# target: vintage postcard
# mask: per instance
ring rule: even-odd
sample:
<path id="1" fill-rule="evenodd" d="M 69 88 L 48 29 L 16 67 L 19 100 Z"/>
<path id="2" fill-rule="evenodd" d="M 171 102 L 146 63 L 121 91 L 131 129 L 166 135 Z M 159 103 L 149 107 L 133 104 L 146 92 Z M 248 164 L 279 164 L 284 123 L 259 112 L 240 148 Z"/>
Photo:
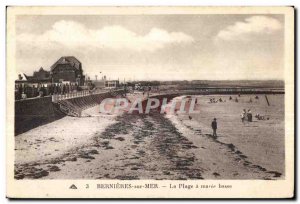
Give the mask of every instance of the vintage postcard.
<path id="1" fill-rule="evenodd" d="M 7 7 L 7 170 L 7 197 L 16 198 L 294 198 L 294 7 L 13 7 Z"/>

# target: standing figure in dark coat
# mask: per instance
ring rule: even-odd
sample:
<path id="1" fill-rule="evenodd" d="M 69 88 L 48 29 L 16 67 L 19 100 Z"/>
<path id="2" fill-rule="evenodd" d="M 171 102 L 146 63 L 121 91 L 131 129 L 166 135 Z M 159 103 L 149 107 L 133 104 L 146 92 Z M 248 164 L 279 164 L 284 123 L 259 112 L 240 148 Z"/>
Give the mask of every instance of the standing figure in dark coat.
<path id="1" fill-rule="evenodd" d="M 217 128 L 217 120 L 215 117 L 211 124 L 211 126 L 213 130 L 213 137 L 217 137 L 217 132 L 216 134 Z"/>
<path id="2" fill-rule="evenodd" d="M 252 122 L 252 114 L 250 108 L 247 113 L 247 117 L 249 122 Z"/>

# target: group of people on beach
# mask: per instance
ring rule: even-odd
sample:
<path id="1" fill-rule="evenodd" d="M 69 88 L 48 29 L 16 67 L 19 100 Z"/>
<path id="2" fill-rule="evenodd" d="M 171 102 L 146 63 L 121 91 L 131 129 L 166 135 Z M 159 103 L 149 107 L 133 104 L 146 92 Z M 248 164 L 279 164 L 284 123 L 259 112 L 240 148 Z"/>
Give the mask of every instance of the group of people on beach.
<path id="1" fill-rule="evenodd" d="M 215 103 L 222 102 L 226 102 L 226 100 L 221 98 L 221 97 L 218 99 L 217 99 L 213 97 L 214 98 L 210 98 L 209 101 L 209 103 Z M 234 98 L 234 100 L 232 96 L 229 96 L 229 101 L 239 102 L 239 101 L 238 97 L 240 97 L 240 95 L 237 95 L 239 96 Z M 253 102 L 252 98 L 250 98 L 248 102 L 251 103 Z M 255 96 L 255 99 L 259 99 L 259 97 L 257 96 Z"/>
<path id="2" fill-rule="evenodd" d="M 255 117 L 257 120 L 269 120 L 269 117 L 266 117 L 262 115 L 258 114 L 256 114 Z"/>
<path id="3" fill-rule="evenodd" d="M 236 97 L 234 100 L 235 102 L 239 102 L 238 98 Z M 230 95 L 229 100 L 232 101 L 233 100 L 232 95 L 231 97 Z M 240 95 L 239 96 L 240 98 Z"/>
<path id="4" fill-rule="evenodd" d="M 246 109 L 243 109 L 243 111 L 241 115 L 241 119 L 244 124 L 245 121 L 252 122 L 252 114 L 250 109 L 249 108 L 247 112 Z M 267 117 L 258 113 L 255 116 L 256 119 L 259 120 L 269 120 L 269 117 Z"/>
<path id="5" fill-rule="evenodd" d="M 243 109 L 243 111 L 241 115 L 241 119 L 243 124 L 245 124 L 246 120 L 247 122 L 251 122 L 253 121 L 253 117 L 252 114 L 251 109 L 248 109 L 246 112 L 246 109 Z M 211 127 L 213 131 L 212 137 L 217 138 L 217 120 L 215 117 L 211 123 Z M 256 114 L 255 117 L 258 120 L 269 120 L 269 117 L 266 117 L 262 115 L 258 114 Z"/>
<path id="6" fill-rule="evenodd" d="M 209 103 L 215 103 L 222 102 L 226 102 L 226 100 L 221 98 L 217 99 L 213 97 L 213 98 L 208 99 L 210 100 Z M 234 100 L 232 96 L 229 97 L 229 101 L 239 102 L 239 101 L 238 97 L 240 97 L 240 95 L 237 95 L 239 96 L 234 98 Z M 251 97 L 248 102 L 251 103 L 253 102 Z M 256 96 L 255 99 L 258 99 L 258 96 Z"/>
<path id="7" fill-rule="evenodd" d="M 235 96 L 234 102 L 239 102 L 238 98 L 236 97 Z M 252 99 L 251 96 L 248 102 L 251 103 L 254 101 Z M 230 95 L 229 100 L 232 101 L 233 99 L 232 95 L 231 97 Z M 260 98 L 257 96 L 255 96 L 255 99 L 257 100 Z M 237 96 L 240 97 L 240 95 Z"/>
<path id="8" fill-rule="evenodd" d="M 247 112 L 246 109 L 243 109 L 243 111 L 241 115 L 241 119 L 244 124 L 245 121 L 252 122 L 252 114 L 251 109 L 247 109 L 249 110 Z"/>
<path id="9" fill-rule="evenodd" d="M 209 103 L 216 103 L 221 102 L 225 102 L 227 101 L 221 98 L 218 99 L 212 98 L 211 97 Z"/>
<path id="10" fill-rule="evenodd" d="M 253 120 L 253 116 L 251 110 L 252 109 L 245 110 L 247 109 L 243 109 L 242 113 L 241 114 L 241 120 L 244 125 L 246 121 L 247 122 L 252 122 Z M 213 132 L 212 136 L 216 138 L 217 136 L 217 120 L 215 117 L 211 123 L 211 127 L 213 131 Z M 258 120 L 269 120 L 269 117 L 265 117 L 265 116 L 260 114 L 256 114 L 254 117 Z M 210 98 L 210 102 L 208 103 L 226 102 L 226 100 L 222 100 L 222 98 L 221 98 L 217 100 L 214 98 Z M 230 96 L 229 99 L 229 101 L 235 100 L 233 101 L 238 102 L 238 98 L 236 97 L 234 100 L 232 96 Z M 256 95 L 255 98 L 257 101 L 259 98 L 259 96 Z M 251 97 L 248 102 L 251 103 L 253 102 Z M 237 96 L 240 97 L 240 96 L 241 95 Z"/>

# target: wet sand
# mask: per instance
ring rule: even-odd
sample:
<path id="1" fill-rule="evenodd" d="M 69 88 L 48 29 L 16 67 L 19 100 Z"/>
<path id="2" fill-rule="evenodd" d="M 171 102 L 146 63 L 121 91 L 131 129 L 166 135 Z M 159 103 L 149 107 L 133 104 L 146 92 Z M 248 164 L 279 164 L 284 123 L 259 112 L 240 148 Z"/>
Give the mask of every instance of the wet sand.
<path id="1" fill-rule="evenodd" d="M 224 140 L 222 137 L 215 139 L 211 137 L 209 126 L 204 122 L 200 123 L 195 115 L 191 121 L 186 115 L 166 115 L 153 111 L 149 115 L 137 114 L 99 115 L 96 108 L 88 110 L 91 117 L 81 118 L 75 118 L 72 123 L 66 121 L 63 127 L 65 133 L 59 134 L 56 130 L 56 134 L 52 133 L 52 137 L 60 142 L 50 141 L 51 135 L 45 134 L 45 130 L 49 131 L 57 125 L 51 123 L 44 127 L 40 127 L 16 137 L 16 161 L 15 170 L 17 179 L 134 179 L 166 179 L 170 180 L 201 179 L 282 179 L 283 172 L 277 164 L 266 164 L 255 157 L 256 152 L 249 153 L 240 143 L 230 137 L 226 139 L 223 132 Z M 206 104 L 206 99 L 202 101 L 196 106 L 199 108 Z M 36 138 L 42 141 L 43 146 L 37 147 Z M 58 151 L 53 151 L 52 144 L 57 144 Z M 72 127 L 77 127 L 77 131 L 67 132 Z M 46 157 L 43 151 L 51 152 L 51 156 Z M 206 115 L 209 125 L 211 115 Z M 73 142 L 80 136 L 80 142 Z M 30 141 L 32 145 L 24 145 Z M 24 159 L 25 154 L 29 156 Z M 72 120 L 67 118 L 65 120 Z"/>
<path id="2" fill-rule="evenodd" d="M 218 126 L 217 134 L 218 133 L 217 142 L 227 144 L 233 144 L 235 148 L 245 156 L 247 157 L 247 160 L 272 171 L 280 172 L 284 177 L 285 166 L 284 157 L 285 159 L 284 150 L 284 95 L 267 95 L 271 106 L 268 106 L 264 95 L 260 95 L 256 100 L 254 95 L 231 96 L 234 98 L 237 97 L 239 102 L 230 101 L 228 96 L 198 96 L 198 101 L 197 108 L 199 109 L 199 113 L 195 114 L 180 114 L 176 117 L 172 118 L 179 120 L 181 124 L 192 129 L 201 129 L 203 135 L 211 136 L 212 130 L 210 126 L 213 118 L 217 118 Z M 250 108 L 253 115 L 253 122 L 245 122 L 244 125 L 241 121 L 241 114 L 243 109 L 249 110 Z M 254 116 L 257 112 L 270 120 L 257 120 Z M 209 103 L 210 98 L 222 99 L 227 102 Z M 188 120 L 190 115 L 193 120 Z M 253 99 L 251 103 L 249 102 L 250 98 Z"/>

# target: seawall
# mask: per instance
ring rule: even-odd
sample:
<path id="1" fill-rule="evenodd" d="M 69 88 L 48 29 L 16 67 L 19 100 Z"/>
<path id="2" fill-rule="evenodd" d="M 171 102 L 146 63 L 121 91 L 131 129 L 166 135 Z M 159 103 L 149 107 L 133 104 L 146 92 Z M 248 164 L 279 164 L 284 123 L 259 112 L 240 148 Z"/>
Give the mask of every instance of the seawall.
<path id="1" fill-rule="evenodd" d="M 65 115 L 56 109 L 55 104 L 52 103 L 52 99 L 51 96 L 47 96 L 47 97 L 27 99 L 25 100 L 15 101 L 15 135 L 17 135 L 27 131 L 38 126 L 48 123 L 61 118 L 65 116 Z"/>
<path id="2" fill-rule="evenodd" d="M 28 99 L 23 100 L 15 101 L 15 135 L 18 135 L 29 130 L 34 128 L 54 121 L 66 116 L 67 114 L 61 110 L 60 104 L 52 102 L 52 97 L 50 96 L 45 97 Z M 114 92 L 108 92 L 96 94 L 93 94 L 85 96 L 67 99 L 63 99 L 66 101 L 78 108 L 78 109 L 83 110 L 101 103 L 102 100 L 109 97 L 115 97 L 123 93 L 120 91 L 116 91 Z"/>

